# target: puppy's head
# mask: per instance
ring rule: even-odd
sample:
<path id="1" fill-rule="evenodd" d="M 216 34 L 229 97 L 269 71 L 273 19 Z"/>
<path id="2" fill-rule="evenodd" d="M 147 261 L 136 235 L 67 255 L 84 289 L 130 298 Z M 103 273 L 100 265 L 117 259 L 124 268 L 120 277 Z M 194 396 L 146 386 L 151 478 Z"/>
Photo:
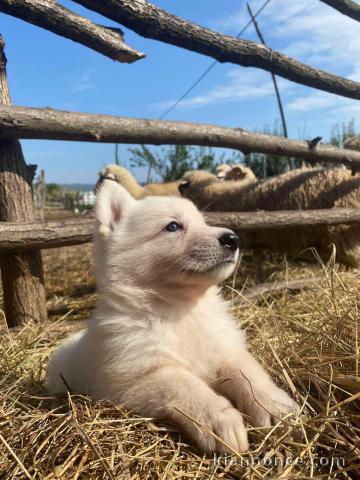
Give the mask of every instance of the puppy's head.
<path id="1" fill-rule="evenodd" d="M 176 197 L 147 197 L 141 200 L 134 200 L 126 190 L 114 181 L 104 180 L 97 197 L 96 209 L 97 225 L 97 264 L 103 286 L 113 289 L 117 285 L 130 284 L 137 287 L 163 291 L 167 288 L 184 288 L 199 286 L 206 287 L 218 283 L 226 278 L 233 272 L 238 255 L 238 238 L 232 230 L 207 226 L 203 217 L 191 201 Z"/>

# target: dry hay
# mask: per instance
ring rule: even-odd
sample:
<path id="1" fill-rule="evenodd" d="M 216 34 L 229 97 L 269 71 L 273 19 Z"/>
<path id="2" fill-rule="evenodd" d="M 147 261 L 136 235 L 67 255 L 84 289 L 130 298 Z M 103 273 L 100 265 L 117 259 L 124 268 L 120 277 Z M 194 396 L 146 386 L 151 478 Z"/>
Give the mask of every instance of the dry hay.
<path id="1" fill-rule="evenodd" d="M 95 403 L 82 396 L 69 396 L 58 399 L 49 396 L 43 388 L 44 369 L 50 352 L 58 341 L 71 330 L 80 328 L 83 323 L 73 320 L 86 317 L 95 300 L 93 279 L 89 272 L 89 247 L 80 246 L 46 253 L 49 302 L 53 315 L 46 326 L 29 325 L 10 333 L 3 330 L 0 353 L 0 479 L 130 479 L 307 478 L 359 478 L 360 464 L 360 419 L 359 328 L 360 272 L 339 272 L 331 265 L 325 268 L 294 265 L 272 275 L 276 279 L 308 277 L 310 287 L 295 293 L 287 292 L 263 298 L 260 302 L 248 301 L 233 309 L 241 326 L 246 330 L 252 350 L 282 387 L 293 393 L 308 414 L 293 426 L 286 420 L 270 429 L 249 429 L 251 448 L 246 455 L 229 457 L 218 462 L 201 456 L 187 444 L 187 439 L 165 426 L 123 411 L 121 407 L 104 402 Z M 224 289 L 229 298 L 239 298 L 241 285 L 252 280 L 250 268 L 246 263 L 240 271 L 236 282 L 230 282 Z"/>
<path id="2" fill-rule="evenodd" d="M 44 216 L 46 221 L 56 220 L 71 219 L 76 218 L 76 216 L 73 212 L 73 211 L 68 209 L 62 208 L 58 208 L 50 207 L 52 208 L 45 207 L 44 210 Z"/>
<path id="3" fill-rule="evenodd" d="M 90 311 L 95 305 L 96 298 L 95 291 L 95 279 L 92 272 L 92 248 L 90 244 L 86 244 L 77 246 L 44 251 L 42 255 L 44 264 L 46 288 L 48 300 L 47 305 L 50 316 L 56 319 L 65 314 L 70 315 L 71 320 L 83 320 L 88 318 Z"/>

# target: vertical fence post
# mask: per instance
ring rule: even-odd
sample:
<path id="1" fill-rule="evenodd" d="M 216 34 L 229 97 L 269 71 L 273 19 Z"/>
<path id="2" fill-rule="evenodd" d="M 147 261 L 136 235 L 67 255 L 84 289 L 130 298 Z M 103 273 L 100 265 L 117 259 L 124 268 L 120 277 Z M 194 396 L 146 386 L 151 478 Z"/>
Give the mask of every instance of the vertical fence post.
<path id="1" fill-rule="evenodd" d="M 45 173 L 45 169 L 42 169 L 40 175 L 40 220 L 43 221 L 45 220 L 44 212 L 45 212 L 46 191 Z"/>
<path id="2" fill-rule="evenodd" d="M 34 251 L 0 255 L 0 263 L 4 296 L 4 306 L 7 323 L 9 327 L 19 325 L 27 320 L 44 321 L 47 317 L 46 304 L 43 275 L 41 251 Z M 35 171 L 34 167 L 25 163 L 19 140 L 0 140 L 0 221 L 25 222 L 34 221 L 35 215 L 32 197 L 32 182 Z M 6 59 L 4 51 L 4 41 L 0 34 L 0 105 L 10 105 L 11 103 L 6 73 Z"/>

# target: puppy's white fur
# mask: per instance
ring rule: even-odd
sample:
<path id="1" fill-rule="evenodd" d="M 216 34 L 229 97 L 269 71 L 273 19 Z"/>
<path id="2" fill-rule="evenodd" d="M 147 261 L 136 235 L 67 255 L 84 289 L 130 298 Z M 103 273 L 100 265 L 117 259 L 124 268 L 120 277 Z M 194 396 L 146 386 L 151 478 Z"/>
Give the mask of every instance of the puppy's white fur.
<path id="1" fill-rule="evenodd" d="M 238 253 L 220 243 L 219 238 L 226 230 L 206 225 L 202 216 L 193 204 L 187 200 L 173 197 L 148 197 L 142 200 L 135 200 L 116 182 L 105 180 L 98 194 L 96 209 L 97 229 L 95 244 L 95 259 L 99 298 L 97 306 L 85 330 L 71 337 L 61 345 L 50 361 L 47 374 L 48 386 L 51 392 L 60 393 L 66 390 L 65 382 L 75 392 L 86 393 L 96 399 L 106 399 L 123 404 L 141 415 L 165 419 L 176 424 L 189 435 L 203 452 L 226 451 L 222 443 L 195 424 L 190 417 L 212 431 L 234 450 L 245 451 L 248 445 L 242 414 L 246 415 L 254 426 L 265 426 L 289 412 L 297 409 L 296 403 L 273 383 L 260 365 L 247 350 L 243 333 L 237 327 L 215 285 L 232 273 Z M 176 221 L 182 228 L 169 232 L 165 226 Z"/>

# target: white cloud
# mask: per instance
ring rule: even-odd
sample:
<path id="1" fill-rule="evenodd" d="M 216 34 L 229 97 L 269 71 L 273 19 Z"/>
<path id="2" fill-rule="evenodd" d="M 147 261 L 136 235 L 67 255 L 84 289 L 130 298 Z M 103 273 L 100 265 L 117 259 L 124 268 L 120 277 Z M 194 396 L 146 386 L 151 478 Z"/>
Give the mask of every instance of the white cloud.
<path id="1" fill-rule="evenodd" d="M 291 51 L 296 54 L 299 59 L 314 64 L 319 67 L 325 67 L 336 71 L 347 70 L 346 75 L 351 75 L 360 65 L 360 59 L 358 54 L 360 46 L 359 26 L 357 22 L 341 14 L 334 9 L 318 1 L 308 0 L 301 0 L 304 10 L 296 16 L 288 18 L 284 21 L 279 20 L 275 12 L 272 18 L 272 34 L 274 38 L 286 40 L 289 44 L 284 48 L 285 53 Z M 273 9 L 280 1 L 274 0 Z M 297 53 L 293 45 L 297 42 Z"/>
<path id="2" fill-rule="evenodd" d="M 272 0 L 260 15 L 259 23 L 269 46 L 310 65 L 360 82 L 360 38 L 359 23 L 317 0 Z M 226 75 L 223 82 L 199 95 L 188 98 L 181 103 L 180 107 L 196 108 L 220 102 L 253 100 L 273 96 L 274 92 L 269 74 L 258 70 L 239 68 L 233 68 Z M 287 108 L 294 112 L 306 112 L 314 110 L 326 110 L 336 113 L 355 115 L 360 113 L 358 102 L 315 90 L 308 93 L 302 87 L 280 79 L 281 92 L 285 95 L 292 93 L 286 100 Z M 235 35 L 249 19 L 245 6 L 232 16 L 217 21 L 213 28 Z M 263 0 L 252 0 L 251 5 L 254 13 L 263 4 Z M 162 102 L 162 108 L 171 105 L 174 101 Z M 247 34 L 254 35 L 253 27 L 249 27 Z"/>
<path id="3" fill-rule="evenodd" d="M 269 18 L 273 18 L 276 16 L 277 19 L 282 22 L 286 21 L 304 12 L 305 7 L 309 7 L 312 1 L 313 0 L 298 0 L 294 1 L 284 0 L 272 0 L 262 11 L 258 17 L 257 17 L 260 23 L 261 29 L 265 31 L 264 26 L 269 26 Z M 246 25 L 249 20 L 249 15 L 245 4 L 243 4 L 240 10 L 222 19 L 217 20 L 213 25 L 214 29 L 235 35 Z M 256 14 L 259 9 L 263 6 L 265 0 L 250 0 L 250 6 L 253 13 Z M 250 26 L 247 31 L 247 33 L 254 27 Z"/>
<path id="4" fill-rule="evenodd" d="M 95 85 L 93 79 L 94 75 L 94 71 L 92 70 L 86 70 L 81 74 L 79 78 L 76 79 L 75 84 L 71 89 L 71 93 L 76 93 L 94 88 Z"/>
<path id="5" fill-rule="evenodd" d="M 206 91 L 203 94 L 191 97 L 181 102 L 182 108 L 194 108 L 206 106 L 210 104 L 239 101 L 240 100 L 244 101 L 268 97 L 274 95 L 274 89 L 270 74 L 259 70 L 249 69 L 234 68 L 228 71 L 225 75 L 225 82 Z M 278 78 L 278 82 L 282 92 L 290 91 L 292 87 L 291 83 Z M 167 108 L 173 104 L 175 99 L 151 105 L 162 109 Z"/>
<path id="6" fill-rule="evenodd" d="M 310 112 L 321 111 L 328 117 L 333 118 L 335 122 L 339 120 L 344 120 L 360 116 L 360 103 L 351 99 L 329 94 L 319 91 L 315 91 L 305 96 L 296 98 L 287 104 L 287 109 L 297 114 Z"/>
<path id="7" fill-rule="evenodd" d="M 288 109 L 297 112 L 305 112 L 318 109 L 326 108 L 330 108 L 335 106 L 338 99 L 336 96 L 327 94 L 328 93 L 316 91 L 308 95 L 299 97 L 291 101 L 287 106 Z"/>

